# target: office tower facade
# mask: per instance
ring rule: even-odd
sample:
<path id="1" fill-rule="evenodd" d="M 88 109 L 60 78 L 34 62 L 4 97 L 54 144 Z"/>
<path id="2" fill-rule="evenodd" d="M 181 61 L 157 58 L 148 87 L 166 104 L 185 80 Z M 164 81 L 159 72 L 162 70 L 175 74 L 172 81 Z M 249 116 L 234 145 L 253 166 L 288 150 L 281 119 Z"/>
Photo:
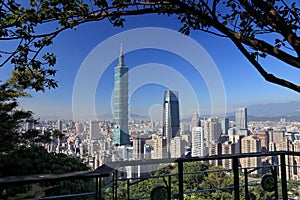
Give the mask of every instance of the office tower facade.
<path id="1" fill-rule="evenodd" d="M 268 150 L 269 146 L 268 146 L 270 142 L 269 137 L 269 132 L 263 129 L 258 129 L 260 130 L 256 130 L 255 135 L 261 140 L 261 144 L 262 152 L 268 152 Z"/>
<path id="2" fill-rule="evenodd" d="M 170 148 L 170 152 L 171 158 L 179 158 L 184 156 L 186 143 L 185 142 L 185 141 L 181 139 L 183 138 L 177 136 L 177 137 L 172 138 L 171 141 Z"/>
<path id="3" fill-rule="evenodd" d="M 236 131 L 238 135 L 247 135 L 247 108 L 237 108 L 236 111 Z"/>
<path id="4" fill-rule="evenodd" d="M 194 113 L 192 118 L 191 127 L 190 125 L 190 130 L 191 132 L 193 128 L 196 127 L 200 127 L 201 126 L 200 119 L 198 113 Z"/>
<path id="5" fill-rule="evenodd" d="M 138 136 L 134 136 L 132 137 L 133 145 L 133 159 L 136 160 L 140 160 L 145 158 L 145 156 L 144 156 L 146 152 L 145 153 L 145 148 L 146 140 L 150 140 L 151 138 L 151 136 L 143 135 L 136 135 Z"/>
<path id="6" fill-rule="evenodd" d="M 228 134 L 229 124 L 229 119 L 224 117 L 225 118 L 219 118 L 219 121 L 221 125 L 221 130 L 223 135 L 227 135 Z"/>
<path id="7" fill-rule="evenodd" d="M 218 141 L 220 137 L 222 132 L 221 128 L 221 124 L 219 122 L 218 118 L 208 118 L 204 120 L 204 134 L 206 146 L 208 147 L 210 143 L 215 142 L 213 141 Z"/>
<path id="8" fill-rule="evenodd" d="M 83 126 L 80 122 L 76 122 L 75 125 L 75 130 L 76 134 L 82 133 L 83 131 Z"/>
<path id="9" fill-rule="evenodd" d="M 227 154 L 231 154 L 229 155 L 235 154 L 235 144 L 230 141 L 227 141 L 221 144 L 221 154 L 225 155 Z M 232 160 L 230 159 L 225 159 L 221 160 L 222 163 L 222 167 L 226 169 L 232 169 Z"/>
<path id="10" fill-rule="evenodd" d="M 158 159 L 167 158 L 168 156 L 167 152 L 168 154 L 166 147 L 167 149 L 167 140 L 165 138 L 161 137 L 158 137 L 154 139 L 153 146 L 153 153 L 151 157 L 155 159 Z"/>
<path id="11" fill-rule="evenodd" d="M 202 127 L 194 127 L 192 130 L 192 154 L 191 152 L 192 157 L 200 157 L 205 156 L 204 136 L 204 133 Z"/>
<path id="12" fill-rule="evenodd" d="M 220 144 L 219 146 L 220 143 L 216 141 L 212 141 L 212 142 L 208 144 L 208 155 L 210 156 L 214 155 L 218 155 L 221 154 L 220 147 L 219 149 Z M 213 166 L 218 166 L 222 163 L 219 162 L 222 160 L 209 160 L 209 164 Z"/>
<path id="13" fill-rule="evenodd" d="M 124 63 L 124 56 L 121 49 L 119 58 L 119 62 L 118 64 L 114 69 L 114 124 L 114 129 L 112 141 L 112 145 L 118 146 L 119 145 L 129 145 L 130 143 L 130 139 L 128 129 L 128 69 L 126 65 Z"/>
<path id="14" fill-rule="evenodd" d="M 170 156 L 170 147 L 171 139 L 177 136 L 179 136 L 180 127 L 179 114 L 178 92 L 168 90 L 164 92 L 163 112 L 163 137 L 166 139 L 167 143 L 167 152 L 169 158 Z"/>
<path id="15" fill-rule="evenodd" d="M 246 136 L 241 139 L 241 153 L 252 153 L 261 152 L 261 142 L 259 138 L 255 136 Z M 244 157 L 246 158 L 242 158 L 241 161 L 242 168 L 253 168 L 261 166 L 261 157 Z M 260 174 L 261 169 L 257 170 L 255 170 L 255 171 L 251 173 L 255 174 Z"/>
<path id="16" fill-rule="evenodd" d="M 287 138 L 285 137 L 280 139 L 282 140 L 281 141 L 277 143 L 275 143 L 275 147 L 277 151 L 295 151 L 294 147 L 293 146 L 293 142 Z M 285 156 L 286 168 L 286 176 L 287 180 L 289 180 L 293 179 L 294 169 L 294 168 L 290 166 L 293 166 L 293 163 L 294 159 L 292 159 L 296 156 L 288 155 L 290 156 Z M 280 159 L 278 159 L 278 163 L 279 165 L 281 164 Z M 281 172 L 279 172 L 279 176 L 281 177 L 282 176 Z"/>
<path id="17" fill-rule="evenodd" d="M 89 130 L 90 138 L 91 140 L 98 139 L 99 139 L 100 135 L 100 133 L 99 122 L 97 121 L 90 121 L 90 132 Z"/>
<path id="18" fill-rule="evenodd" d="M 57 129 L 60 131 L 62 131 L 63 127 L 62 129 L 62 121 L 61 120 L 57 120 Z"/>

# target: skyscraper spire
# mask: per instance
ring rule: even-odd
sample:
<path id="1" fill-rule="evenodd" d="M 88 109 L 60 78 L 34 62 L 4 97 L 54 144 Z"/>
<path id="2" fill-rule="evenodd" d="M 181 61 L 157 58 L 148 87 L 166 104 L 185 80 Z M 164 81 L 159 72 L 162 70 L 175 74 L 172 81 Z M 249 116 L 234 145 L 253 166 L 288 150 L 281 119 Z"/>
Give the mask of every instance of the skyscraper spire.
<path id="1" fill-rule="evenodd" d="M 120 46 L 120 50 L 119 61 L 119 65 L 124 65 L 124 59 L 123 50 L 123 46 L 121 42 Z"/>
<path id="2" fill-rule="evenodd" d="M 124 55 L 123 54 L 123 46 L 121 42 L 120 47 L 120 56 Z"/>

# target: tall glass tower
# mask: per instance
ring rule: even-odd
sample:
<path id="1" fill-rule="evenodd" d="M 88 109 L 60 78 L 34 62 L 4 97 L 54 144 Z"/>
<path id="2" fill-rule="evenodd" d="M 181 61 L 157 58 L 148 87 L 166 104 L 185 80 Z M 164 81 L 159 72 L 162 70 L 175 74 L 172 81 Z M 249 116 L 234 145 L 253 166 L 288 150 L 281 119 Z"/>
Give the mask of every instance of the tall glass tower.
<path id="1" fill-rule="evenodd" d="M 117 145 L 115 146 L 124 145 L 129 145 L 130 143 L 130 139 L 128 131 L 128 69 L 126 65 L 125 67 L 124 60 L 124 56 L 122 51 L 122 47 L 121 47 L 118 65 L 114 68 L 114 124 L 115 122 L 112 141 L 112 145 Z"/>
<path id="2" fill-rule="evenodd" d="M 240 135 L 247 135 L 247 108 L 237 108 L 236 111 L 236 130 L 239 136 Z"/>
<path id="3" fill-rule="evenodd" d="M 167 146 L 168 156 L 170 156 L 170 147 L 171 139 L 177 136 L 179 136 L 180 125 L 179 116 L 179 107 L 178 96 L 178 92 L 168 90 L 164 92 L 163 114 L 163 136 L 167 141 Z"/>

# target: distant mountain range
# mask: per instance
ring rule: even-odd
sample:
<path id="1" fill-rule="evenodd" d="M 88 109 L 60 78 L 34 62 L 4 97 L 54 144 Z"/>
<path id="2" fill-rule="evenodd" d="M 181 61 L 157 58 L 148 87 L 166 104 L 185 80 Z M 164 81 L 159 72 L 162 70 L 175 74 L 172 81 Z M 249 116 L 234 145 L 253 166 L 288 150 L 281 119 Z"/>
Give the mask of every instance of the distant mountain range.
<path id="1" fill-rule="evenodd" d="M 148 120 L 151 119 L 147 116 L 140 115 L 138 114 L 132 113 L 129 115 L 129 119 L 136 120 Z M 105 113 L 107 114 L 98 115 L 98 118 L 101 119 L 105 119 L 105 120 L 109 119 L 113 119 L 113 114 L 111 113 Z"/>
<path id="2" fill-rule="evenodd" d="M 248 112 L 248 115 L 260 116 L 261 117 L 280 116 L 293 116 L 300 115 L 300 101 L 292 101 L 290 102 L 282 103 L 278 103 L 260 104 L 256 104 L 252 105 L 247 108 Z"/>
<path id="3" fill-rule="evenodd" d="M 266 120 L 274 121 L 278 121 L 282 118 L 284 118 L 288 121 L 300 121 L 300 101 L 290 101 L 292 102 L 280 103 L 256 104 L 251 105 L 247 107 L 248 117 L 248 121 L 268 121 Z M 134 120 L 148 120 L 150 116 L 147 116 L 131 113 L 130 118 Z M 104 114 L 99 116 L 98 115 L 99 119 L 112 119 L 113 117 L 112 113 L 107 113 L 109 114 Z M 235 119 L 235 112 L 230 112 L 225 115 L 229 118 L 229 119 L 234 121 Z M 190 116 L 186 116 L 181 120 L 184 121 L 191 121 L 192 117 L 192 115 Z M 208 116 L 201 116 L 204 117 L 210 117 Z"/>

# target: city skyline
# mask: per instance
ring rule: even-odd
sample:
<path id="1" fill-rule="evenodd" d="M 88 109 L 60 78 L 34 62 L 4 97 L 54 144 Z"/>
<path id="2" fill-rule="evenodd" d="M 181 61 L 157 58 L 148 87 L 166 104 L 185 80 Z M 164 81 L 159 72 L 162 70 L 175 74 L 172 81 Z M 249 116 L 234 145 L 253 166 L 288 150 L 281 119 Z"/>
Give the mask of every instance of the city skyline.
<path id="1" fill-rule="evenodd" d="M 114 28 L 107 22 L 101 22 L 101 27 L 93 26 L 89 24 L 82 28 L 79 26 L 77 31 L 67 31 L 57 38 L 54 43 L 48 50 L 56 53 L 57 57 L 57 66 L 58 72 L 55 78 L 59 82 L 59 87 L 54 90 L 47 90 L 45 93 L 29 91 L 33 98 L 21 99 L 20 104 L 22 108 L 32 110 L 39 118 L 72 118 L 72 90 L 74 86 L 74 82 L 80 66 L 89 53 L 100 43 L 112 36 L 127 30 L 143 27 L 161 27 L 170 29 L 176 31 L 180 28 L 180 23 L 176 23 L 173 17 L 159 16 L 142 16 L 138 18 L 134 17 L 128 17 L 126 22 L 124 28 Z M 226 94 L 226 110 L 230 112 L 234 111 L 238 107 L 248 107 L 249 105 L 263 103 L 273 103 L 295 101 L 299 99 L 297 93 L 265 81 L 228 41 L 208 34 L 197 32 L 191 32 L 190 37 L 195 40 L 205 49 L 217 66 L 223 80 Z M 200 115 L 206 114 L 210 114 L 211 99 L 205 83 L 200 75 L 196 73 L 189 63 L 184 59 L 177 56 L 171 53 L 155 49 L 147 48 L 126 53 L 127 63 L 129 67 L 129 71 L 147 63 L 160 63 L 176 70 L 190 82 L 198 100 Z M 134 90 L 129 99 L 130 112 L 138 114 L 149 115 L 156 110 L 159 114 L 162 109 L 159 105 L 162 97 L 161 92 L 168 88 L 155 84 L 149 84 Z M 106 70 L 104 74 L 98 82 L 97 91 L 95 95 L 95 104 L 97 115 L 101 116 L 112 112 L 111 108 L 112 106 L 111 99 L 113 88 L 113 79 L 112 81 L 113 68 L 117 63 L 117 58 L 118 52 L 114 47 L 110 47 L 115 50 L 115 59 Z M 182 106 L 181 104 L 182 116 L 191 115 L 199 110 L 190 108 L 193 102 L 189 102 L 190 96 L 183 94 L 180 89 Z M 297 80 L 297 72 L 292 69 L 289 71 L 282 71 L 280 67 L 276 67 L 275 73 L 286 75 L 290 75 Z M 5 80 L 9 77 L 11 69 L 6 67 L 1 69 L 0 79 Z M 265 62 L 271 66 L 279 64 L 268 59 Z M 99 60 L 94 63 L 101 63 L 102 55 L 99 54 Z M 162 73 L 156 76 L 164 77 L 162 68 Z M 124 49 L 128 48 L 125 43 Z M 188 52 L 192 55 L 194 52 Z M 84 116 L 83 119 L 89 119 Z"/>

